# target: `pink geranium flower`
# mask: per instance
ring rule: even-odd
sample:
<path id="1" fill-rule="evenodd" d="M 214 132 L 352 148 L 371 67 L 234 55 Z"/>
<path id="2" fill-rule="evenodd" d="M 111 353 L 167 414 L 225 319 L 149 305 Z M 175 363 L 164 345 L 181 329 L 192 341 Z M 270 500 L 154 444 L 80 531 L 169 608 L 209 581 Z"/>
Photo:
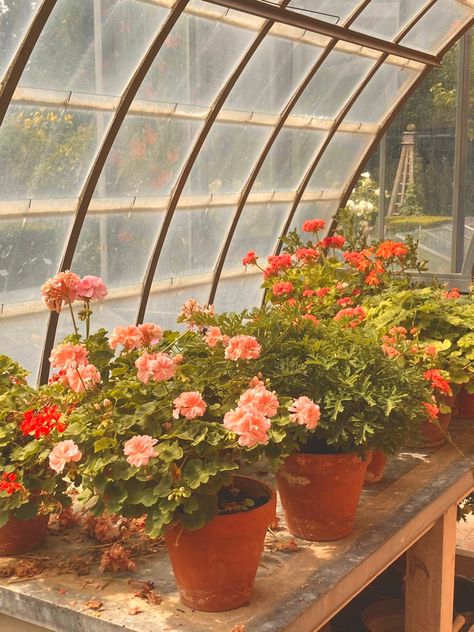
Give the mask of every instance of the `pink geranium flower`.
<path id="1" fill-rule="evenodd" d="M 80 277 L 76 274 L 68 270 L 59 273 L 45 282 L 41 287 L 41 293 L 45 303 L 50 310 L 60 313 L 63 303 L 70 303 L 74 302 L 77 296 L 77 288 L 80 282 Z"/>
<path id="2" fill-rule="evenodd" d="M 80 281 L 77 287 L 77 298 L 81 299 L 101 301 L 107 296 L 107 289 L 105 283 L 100 277 L 92 275 L 85 275 Z"/>
<path id="3" fill-rule="evenodd" d="M 229 339 L 228 337 L 223 335 L 219 326 L 212 326 L 208 328 L 204 337 L 205 342 L 207 343 L 209 347 L 213 348 L 219 343 L 217 342 L 222 342 L 227 343 Z"/>
<path id="4" fill-rule="evenodd" d="M 49 455 L 49 463 L 51 468 L 59 474 L 63 472 L 65 465 L 71 462 L 77 462 L 82 458 L 82 454 L 76 444 L 71 440 L 65 440 L 55 445 Z"/>
<path id="5" fill-rule="evenodd" d="M 181 415 L 190 420 L 203 415 L 207 407 L 207 405 L 200 392 L 195 391 L 193 392 L 184 392 L 177 398 L 173 402 L 175 408 L 173 412 L 173 416 L 176 420 Z"/>
<path id="6" fill-rule="evenodd" d="M 148 383 L 151 377 L 156 382 L 168 380 L 174 376 L 177 368 L 177 362 L 166 353 L 144 353 L 135 361 L 135 365 L 138 370 L 137 376 L 139 380 L 146 384 Z"/>
<path id="7" fill-rule="evenodd" d="M 229 339 L 228 344 L 225 350 L 225 358 L 236 361 L 240 359 L 257 359 L 260 355 L 261 351 L 261 347 L 255 337 L 246 335 L 238 335 Z"/>
<path id="8" fill-rule="evenodd" d="M 163 331 L 161 327 L 152 323 L 144 323 L 137 326 L 141 334 L 141 340 L 142 346 L 148 346 L 152 344 L 158 344 L 162 341 L 163 337 Z"/>
<path id="9" fill-rule="evenodd" d="M 87 389 L 93 388 L 95 384 L 100 383 L 101 377 L 99 370 L 93 364 L 89 364 L 80 366 L 68 368 L 65 373 L 61 378 L 62 383 L 69 387 L 69 388 L 75 392 L 83 392 Z"/>
<path id="10" fill-rule="evenodd" d="M 143 340 L 142 334 L 138 326 L 117 326 L 113 330 L 109 340 L 109 346 L 114 350 L 118 345 L 122 345 L 127 350 L 133 350 L 141 347 Z"/>
<path id="11" fill-rule="evenodd" d="M 224 427 L 228 430 L 233 432 L 239 436 L 238 441 L 239 445 L 250 448 L 259 445 L 265 445 L 269 439 L 267 432 L 271 425 L 271 421 L 258 411 L 248 411 L 238 407 L 238 408 L 229 411 L 224 417 Z"/>
<path id="12" fill-rule="evenodd" d="M 257 387 L 249 389 L 242 394 L 238 403 L 238 407 L 243 410 L 250 411 L 257 411 L 268 417 L 274 417 L 277 413 L 279 405 L 279 401 L 274 392 L 268 390 L 263 386 L 257 386 Z"/>
<path id="13" fill-rule="evenodd" d="M 88 350 L 83 345 L 70 343 L 63 343 L 56 346 L 52 351 L 49 359 L 52 366 L 61 370 L 66 370 L 70 368 L 74 368 L 80 365 L 86 365 L 88 362 Z"/>
<path id="14" fill-rule="evenodd" d="M 157 440 L 148 435 L 138 435 L 133 437 L 125 442 L 123 452 L 127 457 L 127 461 L 131 466 L 140 467 L 148 465 L 150 459 L 158 456 L 154 447 L 157 442 Z"/>
<path id="15" fill-rule="evenodd" d="M 310 430 L 316 427 L 321 415 L 320 412 L 320 407 L 309 398 L 305 396 L 298 397 L 288 409 L 290 413 L 290 419 L 291 421 L 300 425 L 305 425 L 308 430 Z"/>

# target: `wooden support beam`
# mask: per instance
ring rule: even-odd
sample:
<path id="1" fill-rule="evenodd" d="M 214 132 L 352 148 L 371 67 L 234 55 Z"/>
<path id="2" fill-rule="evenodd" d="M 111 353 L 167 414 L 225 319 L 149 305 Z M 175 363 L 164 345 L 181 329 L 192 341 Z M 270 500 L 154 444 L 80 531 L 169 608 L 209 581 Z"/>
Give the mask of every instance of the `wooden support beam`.
<path id="1" fill-rule="evenodd" d="M 406 596 L 406 632 L 452 632 L 454 589 L 456 539 L 456 506 L 454 505 L 440 518 L 436 521 L 432 528 L 413 545 L 407 553 Z"/>

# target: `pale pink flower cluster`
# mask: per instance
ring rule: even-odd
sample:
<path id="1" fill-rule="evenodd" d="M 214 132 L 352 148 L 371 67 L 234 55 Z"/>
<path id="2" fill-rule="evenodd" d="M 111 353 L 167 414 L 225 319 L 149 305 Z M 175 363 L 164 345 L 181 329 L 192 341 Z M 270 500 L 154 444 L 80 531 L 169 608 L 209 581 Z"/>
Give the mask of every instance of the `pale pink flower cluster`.
<path id="1" fill-rule="evenodd" d="M 319 406 L 311 399 L 305 396 L 301 396 L 293 401 L 292 405 L 288 407 L 289 412 L 291 413 L 290 418 L 291 421 L 300 425 L 305 425 L 308 430 L 314 429 L 316 427 L 321 415 Z"/>
<path id="2" fill-rule="evenodd" d="M 82 454 L 77 445 L 71 440 L 65 440 L 55 445 L 49 455 L 49 463 L 51 468 L 58 473 L 62 473 L 67 463 L 79 461 L 82 457 Z"/>
<path id="3" fill-rule="evenodd" d="M 56 346 L 52 351 L 49 359 L 52 367 L 65 371 L 70 368 L 75 368 L 80 365 L 86 365 L 88 362 L 88 351 L 85 346 L 80 344 L 68 343 L 63 343 Z"/>
<path id="4" fill-rule="evenodd" d="M 135 365 L 138 371 L 137 376 L 140 381 L 146 384 L 148 383 L 150 379 L 156 382 L 168 380 L 174 376 L 177 368 L 177 361 L 166 353 L 162 352 L 163 353 L 144 353 L 135 361 Z"/>
<path id="5" fill-rule="evenodd" d="M 224 419 L 224 427 L 238 435 L 238 442 L 241 446 L 251 448 L 260 444 L 265 445 L 269 439 L 267 432 L 271 425 L 271 421 L 260 412 L 255 410 L 249 410 L 238 407 L 225 414 Z"/>
<path id="6" fill-rule="evenodd" d="M 51 365 L 60 370 L 56 376 L 63 385 L 76 392 L 83 392 L 89 388 L 93 388 L 95 384 L 100 383 L 101 379 L 100 371 L 92 364 L 88 363 L 88 350 L 83 345 L 70 343 L 63 343 L 56 346 L 52 351 L 50 357 Z"/>
<path id="7" fill-rule="evenodd" d="M 44 302 L 50 310 L 60 313 L 63 303 L 71 304 L 77 299 L 75 298 L 89 301 L 94 300 L 101 301 L 107 296 L 107 289 L 102 279 L 99 277 L 91 275 L 87 275 L 81 279 L 78 275 L 68 270 L 66 270 L 47 280 L 41 287 L 41 292 Z"/>
<path id="8" fill-rule="evenodd" d="M 179 319 L 187 322 L 189 327 L 195 327 L 194 318 L 196 314 L 201 314 L 209 316 L 214 316 L 215 312 L 213 305 L 206 305 L 202 306 L 194 299 L 188 299 L 182 307 L 179 315 Z"/>
<path id="9" fill-rule="evenodd" d="M 93 364 L 86 364 L 68 368 L 60 377 L 61 383 L 78 393 L 83 392 L 88 389 L 92 389 L 97 384 L 101 382 L 101 375 L 98 369 Z"/>
<path id="10" fill-rule="evenodd" d="M 133 437 L 125 442 L 123 452 L 127 457 L 127 461 L 131 466 L 140 467 L 148 465 L 150 459 L 158 456 L 154 447 L 157 442 L 157 440 L 148 435 L 138 435 Z"/>
<path id="11" fill-rule="evenodd" d="M 229 341 L 229 336 L 222 334 L 220 327 L 216 326 L 212 326 L 208 328 L 204 337 L 205 342 L 207 343 L 209 347 L 214 348 L 219 342 L 226 346 Z"/>
<path id="12" fill-rule="evenodd" d="M 144 323 L 137 326 L 132 325 L 128 326 L 119 326 L 115 327 L 109 339 L 109 346 L 114 349 L 121 344 L 125 350 L 129 351 L 153 344 L 158 344 L 163 338 L 163 332 L 160 326 L 150 323 Z"/>
<path id="13" fill-rule="evenodd" d="M 108 292 L 105 283 L 100 277 L 92 275 L 85 275 L 80 281 L 77 287 L 77 298 L 79 299 L 91 301 L 100 301 L 104 300 Z"/>
<path id="14" fill-rule="evenodd" d="M 229 339 L 228 344 L 225 350 L 225 358 L 236 361 L 240 359 L 257 359 L 260 355 L 261 351 L 261 347 L 255 337 L 246 335 L 238 335 Z"/>
<path id="15" fill-rule="evenodd" d="M 276 396 L 275 392 L 267 390 L 263 384 L 247 390 L 241 396 L 238 402 L 238 407 L 246 410 L 257 411 L 270 418 L 274 417 L 277 413 L 279 405 L 279 401 Z"/>
<path id="16" fill-rule="evenodd" d="M 207 407 L 207 405 L 200 392 L 195 391 L 193 392 L 184 392 L 173 401 L 175 408 L 173 412 L 173 418 L 178 419 L 180 415 L 188 419 L 194 419 L 203 415 Z"/>
<path id="17" fill-rule="evenodd" d="M 60 313 L 63 303 L 72 303 L 76 300 L 77 294 L 77 289 L 80 282 L 80 277 L 76 274 L 68 270 L 66 270 L 47 280 L 41 287 L 41 294 L 45 303 L 50 310 Z"/>

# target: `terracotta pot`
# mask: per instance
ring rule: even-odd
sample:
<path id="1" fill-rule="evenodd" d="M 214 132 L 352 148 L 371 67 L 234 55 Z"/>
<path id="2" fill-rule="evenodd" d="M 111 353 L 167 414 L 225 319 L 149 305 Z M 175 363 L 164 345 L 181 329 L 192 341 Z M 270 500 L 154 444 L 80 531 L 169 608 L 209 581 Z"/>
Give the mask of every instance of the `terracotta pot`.
<path id="1" fill-rule="evenodd" d="M 469 393 L 464 386 L 460 391 L 457 398 L 456 402 L 457 412 L 458 416 L 464 418 L 474 418 L 474 393 Z"/>
<path id="2" fill-rule="evenodd" d="M 452 410 L 448 413 L 440 413 L 438 416 L 438 422 L 434 423 L 428 420 L 425 420 L 421 423 L 420 430 L 422 438 L 422 447 L 427 448 L 438 447 L 442 445 L 446 442 L 448 429 L 452 418 Z M 444 402 L 453 409 L 455 401 L 454 395 L 449 397 L 445 397 Z"/>
<path id="3" fill-rule="evenodd" d="M 384 475 L 385 468 L 387 460 L 387 456 L 383 450 L 373 450 L 371 458 L 368 464 L 365 476 L 365 484 L 371 484 L 376 483 L 382 480 Z"/>
<path id="4" fill-rule="evenodd" d="M 274 491 L 262 482 L 247 477 L 235 477 L 236 484 L 252 498 L 267 496 L 268 502 L 250 511 L 219 515 L 201 529 L 190 531 L 178 524 L 171 527 L 164 535 L 182 603 L 199 611 L 217 612 L 235 609 L 247 603 L 250 599 L 259 561 L 263 550 L 265 535 L 269 525 L 276 517 L 276 497 Z"/>
<path id="5" fill-rule="evenodd" d="M 352 453 L 332 454 L 312 454 L 294 453 L 284 463 L 276 475 L 277 483 L 289 531 L 295 536 L 312 541 L 330 541 L 344 538 L 352 532 L 354 525 L 357 508 L 363 485 L 368 459 L 364 461 Z"/>
<path id="6" fill-rule="evenodd" d="M 5 556 L 10 556 L 22 554 L 29 552 L 38 547 L 43 543 L 46 537 L 49 516 L 38 516 L 28 520 L 18 520 L 12 517 L 0 530 L 0 555 Z"/>

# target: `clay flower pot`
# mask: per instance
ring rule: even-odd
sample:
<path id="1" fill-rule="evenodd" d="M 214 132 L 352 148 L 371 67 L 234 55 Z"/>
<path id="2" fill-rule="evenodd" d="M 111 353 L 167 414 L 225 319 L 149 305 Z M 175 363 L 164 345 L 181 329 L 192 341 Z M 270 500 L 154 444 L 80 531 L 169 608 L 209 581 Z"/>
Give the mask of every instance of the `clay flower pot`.
<path id="1" fill-rule="evenodd" d="M 458 416 L 464 418 L 474 418 L 474 393 L 469 393 L 464 386 L 460 391 L 457 397 L 456 403 L 457 411 Z"/>
<path id="2" fill-rule="evenodd" d="M 344 538 L 352 532 L 368 462 L 351 453 L 331 454 L 312 454 L 294 453 L 284 463 L 276 475 L 277 483 L 289 531 L 295 536 L 312 541 L 330 541 Z"/>
<path id="3" fill-rule="evenodd" d="M 448 429 L 452 418 L 452 412 L 455 401 L 455 396 L 444 397 L 444 403 L 451 407 L 451 412 L 447 413 L 439 413 L 437 424 L 426 419 L 421 423 L 420 430 L 422 438 L 422 447 L 427 448 L 438 447 L 444 444 L 446 441 Z"/>
<path id="4" fill-rule="evenodd" d="M 44 542 L 46 537 L 49 518 L 48 516 L 38 516 L 28 520 L 18 520 L 12 517 L 0 530 L 0 556 L 12 556 L 27 553 L 38 547 Z"/>
<path id="5" fill-rule="evenodd" d="M 383 450 L 373 450 L 372 455 L 368 463 L 368 464 L 365 476 L 365 484 L 371 484 L 376 483 L 382 480 L 384 475 L 387 460 L 387 456 Z"/>
<path id="6" fill-rule="evenodd" d="M 265 537 L 268 526 L 276 517 L 276 499 L 274 491 L 262 482 L 250 478 L 238 476 L 234 478 L 236 485 L 252 498 L 265 496 L 269 499 L 263 504 L 248 511 L 219 515 L 201 529 L 190 531 L 177 524 L 169 528 L 164 536 L 182 603 L 199 611 L 217 612 L 235 609 L 247 603 L 250 599 L 259 561 L 263 550 Z"/>

